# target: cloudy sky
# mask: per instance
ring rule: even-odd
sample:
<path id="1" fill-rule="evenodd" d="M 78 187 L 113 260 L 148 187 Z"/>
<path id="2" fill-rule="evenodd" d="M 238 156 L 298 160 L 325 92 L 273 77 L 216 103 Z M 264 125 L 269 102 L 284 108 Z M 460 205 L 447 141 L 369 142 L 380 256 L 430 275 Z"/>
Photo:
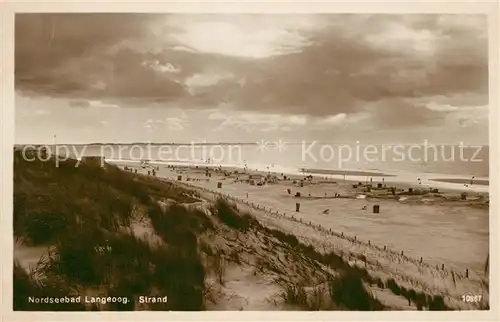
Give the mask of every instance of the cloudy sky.
<path id="1" fill-rule="evenodd" d="M 421 142 L 425 139 L 441 143 L 468 142 L 474 144 L 488 142 L 488 93 L 487 20 L 483 15 L 246 15 L 84 14 L 16 14 L 15 37 L 16 143 L 49 143 L 55 133 L 61 143 L 154 141 L 159 142 L 199 141 L 254 142 L 260 139 L 384 142 Z"/>

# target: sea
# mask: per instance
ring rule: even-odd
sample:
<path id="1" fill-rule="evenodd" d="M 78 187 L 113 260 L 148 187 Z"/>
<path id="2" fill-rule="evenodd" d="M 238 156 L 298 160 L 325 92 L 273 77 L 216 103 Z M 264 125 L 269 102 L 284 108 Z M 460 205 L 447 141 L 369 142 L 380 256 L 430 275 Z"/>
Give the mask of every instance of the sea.
<path id="1" fill-rule="evenodd" d="M 316 142 L 288 143 L 274 142 L 264 142 L 256 144 L 104 144 L 80 145 L 60 145 L 50 147 L 52 151 L 57 150 L 58 155 L 80 159 L 86 156 L 102 156 L 109 161 L 124 161 L 139 162 L 146 159 L 152 163 L 181 164 L 215 166 L 229 166 L 276 172 L 301 173 L 305 171 L 330 170 L 365 171 L 372 173 L 380 173 L 380 176 L 406 176 L 431 178 L 456 178 L 489 180 L 489 146 L 464 146 L 440 145 L 436 146 L 418 145 L 339 145 Z"/>

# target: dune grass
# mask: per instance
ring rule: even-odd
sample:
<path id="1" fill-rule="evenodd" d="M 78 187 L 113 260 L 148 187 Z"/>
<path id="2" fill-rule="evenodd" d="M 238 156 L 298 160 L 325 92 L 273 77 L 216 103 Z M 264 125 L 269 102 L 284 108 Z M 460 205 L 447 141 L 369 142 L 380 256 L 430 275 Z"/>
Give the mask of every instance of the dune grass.
<path id="1" fill-rule="evenodd" d="M 13 298 L 13 310 L 34 311 L 81 311 L 85 309 L 82 304 L 74 303 L 42 303 L 30 302 L 30 296 L 32 299 L 39 298 L 57 298 L 73 296 L 78 296 L 78 293 L 73 290 L 71 290 L 62 278 L 44 279 L 38 279 L 33 276 L 35 274 L 28 274 L 15 260 L 13 270 L 13 287 L 14 291 Z"/>
<path id="2" fill-rule="evenodd" d="M 304 285 L 284 284 L 281 296 L 285 303 L 303 310 L 311 311 L 324 310 L 339 310 L 362 311 L 373 311 L 386 309 L 384 305 L 370 294 L 365 287 L 361 278 L 349 271 L 343 273 L 336 277 L 331 277 L 326 283 L 326 287 L 323 285 L 319 285 L 306 289 Z"/>
<path id="3" fill-rule="evenodd" d="M 330 298 L 336 307 L 352 310 L 383 310 L 384 306 L 380 302 L 373 298 L 361 287 L 363 281 L 383 289 L 387 287 L 394 294 L 405 298 L 416 305 L 419 310 L 426 308 L 430 310 L 450 310 L 441 295 L 431 295 L 402 287 L 397 284 L 394 279 L 389 279 L 385 282 L 378 278 L 371 277 L 366 269 L 351 265 L 335 252 L 323 253 L 317 252 L 312 245 L 307 245 L 299 241 L 296 236 L 264 226 L 250 214 L 238 211 L 236 207 L 223 198 L 219 198 L 215 204 L 216 212 L 222 222 L 231 227 L 246 230 L 252 228 L 263 233 L 274 237 L 298 253 L 302 254 L 311 259 L 328 266 L 333 269 L 342 273 L 341 278 L 330 280 Z M 305 300 L 301 290 L 303 285 L 284 285 L 282 296 L 287 303 L 310 309 L 312 306 Z"/>
<path id="4" fill-rule="evenodd" d="M 385 306 L 368 293 L 363 284 L 363 281 L 361 277 L 353 271 L 347 271 L 339 277 L 332 280 L 329 284 L 330 297 L 339 307 L 350 310 L 361 311 L 366 311 L 383 310 Z"/>
<path id="5" fill-rule="evenodd" d="M 14 310 L 137 310 L 139 305 L 135 301 L 138 295 L 168 296 L 169 302 L 147 306 L 148 310 L 204 310 L 204 302 L 206 268 L 201 261 L 199 251 L 203 244 L 198 241 L 200 235 L 210 230 L 216 230 L 216 225 L 221 223 L 235 230 L 245 233 L 252 231 L 274 237 L 293 251 L 341 272 L 341 276 L 329 281 L 329 297 L 332 307 L 353 310 L 376 310 L 384 308 L 365 291 L 362 281 L 379 285 L 384 283 L 371 277 L 366 270 L 351 266 L 335 253 L 321 254 L 312 246 L 301 243 L 295 236 L 263 226 L 256 218 L 223 199 L 218 199 L 212 206 L 213 219 L 200 210 L 182 205 L 196 201 L 192 193 L 171 183 L 126 172 L 110 164 L 103 167 L 87 164 L 75 168 L 76 160 L 63 161 L 58 168 L 49 162 L 27 162 L 16 152 L 14 160 L 14 236 L 29 245 L 51 245 L 55 247 L 48 257 L 43 259 L 34 274 L 25 273 L 18 264 L 14 263 Z M 104 307 L 84 307 L 80 305 L 27 303 L 28 295 L 60 297 L 75 294 L 83 294 L 88 291 L 110 296 L 127 296 L 131 302 L 127 304 L 110 304 Z M 164 242 L 153 246 L 146 241 L 124 232 L 119 228 L 130 227 L 138 208 L 150 219 L 154 231 Z M 395 294 L 408 297 L 423 307 L 431 309 L 447 309 L 442 298 L 429 296 L 403 289 L 394 282 L 386 282 L 387 286 Z M 287 302 L 313 309 L 325 309 L 319 291 L 305 299 L 300 286 L 289 285 L 284 292 Z M 174 200 L 172 204 L 162 208 L 158 201 L 167 199 Z"/>
<path id="6" fill-rule="evenodd" d="M 283 290 L 281 294 L 280 294 L 285 303 L 300 308 L 307 310 L 311 309 L 307 292 L 303 286 L 299 286 L 294 284 L 287 284 L 283 286 Z"/>
<path id="7" fill-rule="evenodd" d="M 39 160 L 31 162 L 24 160 L 20 152 L 14 152 L 14 233 L 16 237 L 22 237 L 23 242 L 33 245 L 37 245 L 51 243 L 63 232 L 69 229 L 79 222 L 86 221 L 93 222 L 105 229 L 112 231 L 121 226 L 126 226 L 130 224 L 133 204 L 150 205 L 154 200 L 169 199 L 184 203 L 191 203 L 197 200 L 188 194 L 186 190 L 175 186 L 170 183 L 125 172 L 114 166 L 107 164 L 104 168 L 94 164 L 81 163 L 76 167 L 78 160 L 61 161 L 58 168 L 54 162 L 43 162 Z"/>
<path id="8" fill-rule="evenodd" d="M 158 204 L 150 204 L 147 210 L 148 215 L 156 232 L 161 236 L 166 243 L 173 244 L 177 244 L 194 243 L 193 247 L 197 246 L 195 236 L 209 230 L 214 229 L 214 224 L 206 215 L 203 211 L 196 209 L 189 209 L 185 206 L 178 204 L 171 204 L 166 209 L 162 209 Z"/>
<path id="9" fill-rule="evenodd" d="M 242 212 L 237 209 L 236 205 L 230 203 L 226 200 L 222 198 L 218 198 L 212 207 L 211 211 L 221 222 L 234 229 L 245 232 L 250 230 L 253 227 L 260 227 L 259 223 L 254 217 L 247 213 Z"/>
<path id="10" fill-rule="evenodd" d="M 64 296 L 72 290 L 80 295 L 92 290 L 101 295 L 126 296 L 130 300 L 129 304 L 109 304 L 105 306 L 89 308 L 81 305 L 73 308 L 79 310 L 85 309 L 132 310 L 137 308 L 135 301 L 138 295 L 168 296 L 169 302 L 152 305 L 147 309 L 168 310 L 202 310 L 205 271 L 198 255 L 197 234 L 213 227 L 211 220 L 201 211 L 174 204 L 164 209 L 156 201 L 161 198 L 187 203 L 195 201 L 186 190 L 168 183 L 131 174 L 110 165 L 103 167 L 85 164 L 75 167 L 77 160 L 68 160 L 56 168 L 53 163 L 37 161 L 27 162 L 17 154 L 15 158 L 14 231 L 15 237 L 29 245 L 52 245 L 53 249 L 47 257 L 41 260 L 33 275 L 26 274 L 19 265 L 15 263 L 14 276 L 14 309 L 60 310 L 60 306 L 28 303 L 25 295 Z M 164 241 L 163 245 L 151 246 L 148 242 L 121 231 L 121 227 L 129 227 L 134 217 L 134 209 L 145 209 L 156 232 Z"/>
<path id="11" fill-rule="evenodd" d="M 168 296 L 168 303 L 157 304 L 151 309 L 166 310 L 203 310 L 204 269 L 196 250 L 196 244 L 180 241 L 175 244 L 171 243 L 154 247 L 132 235 L 124 234 L 107 234 L 101 230 L 93 231 L 81 228 L 58 240 L 54 251 L 38 267 L 37 274 L 48 280 L 54 280 L 63 279 L 65 284 L 78 289 L 81 293 L 89 289 L 97 289 L 109 296 L 115 295 L 128 297 L 130 304 L 126 305 L 118 304 L 105 309 L 130 310 L 135 310 L 134 302 L 139 295 L 145 295 Z"/>

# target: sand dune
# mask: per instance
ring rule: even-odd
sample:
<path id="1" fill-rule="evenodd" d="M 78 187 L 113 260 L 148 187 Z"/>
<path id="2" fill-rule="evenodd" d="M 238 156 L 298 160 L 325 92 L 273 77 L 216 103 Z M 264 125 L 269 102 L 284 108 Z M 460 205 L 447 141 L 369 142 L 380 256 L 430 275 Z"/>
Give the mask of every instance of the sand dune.
<path id="1" fill-rule="evenodd" d="M 207 178 L 204 168 L 188 167 L 173 168 L 162 165 L 157 172 L 157 176 L 206 191 L 220 193 L 240 203 L 243 208 L 252 212 L 266 225 L 287 231 L 318 247 L 341 252 L 351 257 L 353 262 L 363 263 L 375 276 L 396 278 L 399 283 L 446 295 L 448 301 L 459 307 L 468 307 L 459 299 L 462 294 L 488 294 L 483 284 L 487 277 L 484 273 L 484 262 L 488 253 L 488 209 L 471 207 L 466 202 L 445 202 L 440 198 L 430 197 L 418 203 L 415 196 L 405 196 L 405 201 L 389 200 L 373 198 L 355 199 L 360 193 L 352 189 L 352 182 L 319 183 L 319 178 L 301 187 L 292 180 L 283 180 L 261 186 L 251 185 L 243 180 L 244 174 L 225 174 L 221 171 L 210 170 L 211 177 Z M 374 214 L 371 207 L 375 204 L 380 206 L 380 213 Z M 297 201 L 301 204 L 300 213 L 295 210 Z M 301 192 L 302 198 L 294 197 L 295 192 Z M 344 198 L 332 198 L 337 192 Z M 443 194 L 447 198 L 453 196 L 451 192 Z M 361 255 L 367 259 L 366 264 L 360 260 Z M 348 239 L 356 237 L 356 242 Z M 325 209 L 329 210 L 328 214 L 323 213 Z M 288 194 L 287 189 L 291 189 L 292 193 Z M 217 188 L 218 181 L 222 187 Z M 144 173 L 146 169 L 138 169 Z"/>

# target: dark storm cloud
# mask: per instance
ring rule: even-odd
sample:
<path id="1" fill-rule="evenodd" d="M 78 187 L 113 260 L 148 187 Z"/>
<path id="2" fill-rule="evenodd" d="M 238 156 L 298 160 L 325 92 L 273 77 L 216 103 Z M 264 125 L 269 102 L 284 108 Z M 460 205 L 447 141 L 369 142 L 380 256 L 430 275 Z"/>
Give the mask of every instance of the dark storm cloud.
<path id="1" fill-rule="evenodd" d="M 392 39 L 388 37 L 384 46 L 373 46 L 363 37 L 374 30 L 379 31 L 383 40 L 385 30 L 381 27 L 386 23 L 385 16 L 365 20 L 364 29 L 349 30 L 349 25 L 335 26 L 314 38 L 314 44 L 306 48 L 300 53 L 272 59 L 260 66 L 260 72 L 239 97 L 244 106 L 263 109 L 272 109 L 300 113 L 306 109 L 308 113 L 315 115 L 325 115 L 360 111 L 366 103 L 389 101 L 387 105 L 392 105 L 391 101 L 395 99 L 410 99 L 438 95 L 451 96 L 458 93 L 471 92 L 483 94 L 483 105 L 487 102 L 488 76 L 487 39 L 479 37 L 482 30 L 470 30 L 459 25 L 450 26 L 436 23 L 440 16 L 426 17 L 419 26 L 418 19 L 413 18 L 413 24 L 421 27 L 416 32 L 432 31 L 431 35 L 438 39 L 432 44 L 436 46 L 435 52 L 428 55 L 422 54 L 408 46 L 400 51 L 390 50 Z M 405 20 L 392 17 L 393 22 L 402 24 Z M 408 113 L 410 119 L 414 113 Z"/>
<path id="2" fill-rule="evenodd" d="M 31 95 L 63 96 L 86 99 L 106 99 L 141 102 L 179 101 L 187 107 L 215 107 L 221 103 L 231 103 L 234 108 L 266 112 L 322 116 L 365 111 L 368 104 L 377 108 L 371 111 L 381 123 L 391 126 L 414 123 L 432 124 L 441 115 L 421 107 L 423 98 L 436 96 L 453 98 L 466 92 L 481 98 L 480 103 L 487 104 L 488 72 L 486 19 L 435 15 L 410 15 L 406 16 L 386 15 L 322 15 L 318 20 L 326 27 L 318 29 L 300 31 L 301 36 L 308 38 L 308 44 L 298 52 L 268 58 L 245 59 L 209 53 L 172 50 L 176 43 L 168 37 L 177 28 L 162 26 L 165 15 L 106 14 L 24 14 L 16 16 L 16 89 Z M 191 92 L 185 82 L 190 76 L 208 71 L 229 72 L 235 76 Z M 172 65 L 179 69 L 174 72 L 159 72 L 144 63 L 151 61 Z"/>
<path id="3" fill-rule="evenodd" d="M 157 15 L 121 14 L 17 14 L 15 26 L 15 72 L 16 90 L 33 94 L 52 96 L 87 97 L 91 98 L 108 97 L 130 98 L 139 97 L 161 97 L 168 101 L 183 95 L 184 89 L 181 84 L 159 75 L 143 64 L 143 55 L 129 50 L 114 50 L 115 47 L 129 40 L 146 39 L 152 36 L 151 24 L 160 17 Z"/>
<path id="4" fill-rule="evenodd" d="M 363 111 L 368 103 L 374 103 L 378 106 L 386 106 L 411 105 L 411 100 L 418 101 L 435 96 L 450 97 L 467 94 L 479 97 L 478 105 L 488 104 L 488 67 L 486 29 L 486 19 L 473 16 L 474 25 L 464 26 L 459 23 L 467 17 L 429 15 L 425 16 L 375 16 L 375 17 L 343 16 L 331 18 L 332 23 L 322 31 L 308 35 L 312 43 L 300 52 L 246 63 L 239 72 L 245 76 L 244 85 L 224 81 L 207 89 L 197 98 L 201 101 L 217 104 L 222 101 L 233 102 L 237 108 L 267 112 L 309 114 L 315 116 L 333 115 L 339 113 L 353 113 Z M 433 118 L 442 116 L 424 108 L 406 110 L 407 114 L 394 112 L 403 120 L 399 123 L 415 122 L 419 121 L 433 123 Z M 386 34 L 395 26 L 402 26 L 402 32 L 408 32 L 395 40 Z M 376 45 L 368 40 L 374 35 L 380 38 L 380 44 Z M 400 42 L 405 37 L 418 37 L 415 42 Z M 395 41 L 399 47 L 394 48 Z"/>

